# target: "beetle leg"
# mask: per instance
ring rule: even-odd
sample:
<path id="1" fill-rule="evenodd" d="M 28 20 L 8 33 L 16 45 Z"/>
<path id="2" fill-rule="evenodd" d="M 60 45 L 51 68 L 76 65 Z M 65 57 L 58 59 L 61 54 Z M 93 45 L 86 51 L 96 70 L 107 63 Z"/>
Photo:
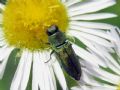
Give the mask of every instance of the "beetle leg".
<path id="1" fill-rule="evenodd" d="M 50 54 L 50 59 L 44 63 L 48 63 L 51 59 L 53 57 L 51 57 L 54 52 L 54 49 Z"/>

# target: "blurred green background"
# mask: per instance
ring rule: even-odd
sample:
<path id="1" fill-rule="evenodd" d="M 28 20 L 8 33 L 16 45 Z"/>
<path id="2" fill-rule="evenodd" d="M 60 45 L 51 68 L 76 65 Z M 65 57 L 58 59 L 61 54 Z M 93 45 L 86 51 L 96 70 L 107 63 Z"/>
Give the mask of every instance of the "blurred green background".
<path id="1" fill-rule="evenodd" d="M 2 80 L 0 80 L 0 90 L 9 90 L 11 82 L 17 67 L 18 63 L 19 60 L 16 60 L 20 58 L 17 58 L 15 61 L 16 53 L 17 51 L 18 53 L 18 50 L 14 50 L 9 58 L 6 70 L 5 69 L 5 73 L 4 76 Z M 117 4 L 109 8 L 105 9 L 99 12 L 110 12 L 115 13 L 119 16 L 118 17 L 110 19 L 100 20 L 99 21 L 99 22 L 103 22 L 112 24 L 117 26 L 120 27 L 120 0 L 117 0 Z M 69 81 L 69 85 L 73 84 L 74 83 L 70 82 L 72 80 L 68 79 L 66 80 Z M 31 86 L 29 83 L 28 88 L 28 90 L 31 90 Z M 0 2 L 5 3 L 5 0 L 0 0 Z M 31 83 L 31 78 L 30 81 Z"/>

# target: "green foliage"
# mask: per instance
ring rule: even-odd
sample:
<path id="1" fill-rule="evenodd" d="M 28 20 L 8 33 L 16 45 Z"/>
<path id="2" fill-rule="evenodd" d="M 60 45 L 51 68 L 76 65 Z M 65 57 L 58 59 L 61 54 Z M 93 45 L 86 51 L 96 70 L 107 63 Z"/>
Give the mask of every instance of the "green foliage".
<path id="1" fill-rule="evenodd" d="M 7 66 L 5 70 L 5 72 L 3 78 L 0 82 L 0 90 L 9 90 L 12 80 L 13 77 L 15 72 L 18 65 L 19 59 L 19 57 L 16 58 L 17 52 L 20 50 L 16 49 L 14 50 L 13 50 L 8 60 Z"/>
<path id="2" fill-rule="evenodd" d="M 7 0 L 0 0 L 0 4 L 1 3 L 5 4 Z"/>

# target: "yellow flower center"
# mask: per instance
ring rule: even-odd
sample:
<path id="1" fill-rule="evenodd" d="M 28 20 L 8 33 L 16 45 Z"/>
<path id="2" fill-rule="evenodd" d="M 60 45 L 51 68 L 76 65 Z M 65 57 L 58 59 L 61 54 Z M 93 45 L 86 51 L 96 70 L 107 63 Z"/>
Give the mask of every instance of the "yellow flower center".
<path id="1" fill-rule="evenodd" d="M 117 90 L 120 90 L 120 83 L 117 88 Z"/>
<path id="2" fill-rule="evenodd" d="M 48 43 L 48 37 L 46 33 L 47 28 L 52 25 L 56 25 L 64 32 L 66 32 L 68 25 L 68 17 L 66 9 L 64 5 L 58 0 L 9 0 L 7 3 L 6 7 L 3 13 L 3 24 L 4 30 L 3 28 L 4 36 L 9 45 L 14 46 L 18 48 L 26 48 L 32 50 L 44 50 L 49 48 L 50 47 Z"/>

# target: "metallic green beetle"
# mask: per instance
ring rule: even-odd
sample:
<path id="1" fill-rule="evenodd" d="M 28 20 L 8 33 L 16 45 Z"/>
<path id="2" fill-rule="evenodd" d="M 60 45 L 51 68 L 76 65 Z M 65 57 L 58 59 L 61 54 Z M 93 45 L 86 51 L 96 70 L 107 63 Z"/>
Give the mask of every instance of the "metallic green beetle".
<path id="1" fill-rule="evenodd" d="M 76 80 L 80 80 L 81 74 L 81 68 L 80 64 L 78 60 L 78 58 L 74 51 L 72 47 L 72 45 L 67 39 L 64 33 L 60 31 L 56 25 L 52 25 L 54 26 L 49 27 L 47 31 L 48 39 L 50 44 L 52 48 L 54 53 L 55 53 L 56 57 L 57 58 L 59 59 L 59 63 L 60 63 L 62 67 L 68 74 L 69 75 Z"/>

